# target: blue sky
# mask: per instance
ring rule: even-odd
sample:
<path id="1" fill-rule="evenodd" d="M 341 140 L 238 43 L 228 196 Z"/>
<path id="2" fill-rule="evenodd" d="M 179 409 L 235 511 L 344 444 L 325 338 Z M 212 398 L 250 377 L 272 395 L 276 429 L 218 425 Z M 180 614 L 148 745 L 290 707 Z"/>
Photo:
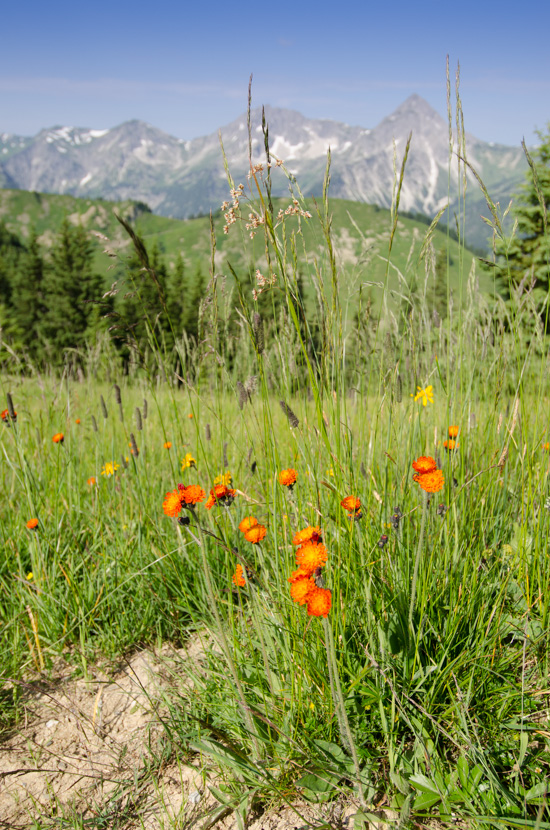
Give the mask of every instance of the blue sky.
<path id="1" fill-rule="evenodd" d="M 246 108 L 248 77 L 253 72 L 253 105 L 267 104 L 295 109 L 310 117 L 324 117 L 372 128 L 412 93 L 421 95 L 444 116 L 446 112 L 446 54 L 450 60 L 453 89 L 456 66 L 460 61 L 460 90 L 467 131 L 484 140 L 518 145 L 523 137 L 532 144 L 536 127 L 543 128 L 550 120 L 550 3 L 522 4 L 508 0 L 464 0 L 456 4 L 435 0 L 390 4 L 336 0 L 331 2 L 242 5 L 200 0 L 173 2 L 98 2 L 90 3 L 32 1 L 12 4 L 3 12 L 0 37 L 0 131 L 31 135 L 48 126 L 63 125 L 108 128 L 132 118 L 141 119 L 185 140 L 209 133 L 240 115 Z"/>

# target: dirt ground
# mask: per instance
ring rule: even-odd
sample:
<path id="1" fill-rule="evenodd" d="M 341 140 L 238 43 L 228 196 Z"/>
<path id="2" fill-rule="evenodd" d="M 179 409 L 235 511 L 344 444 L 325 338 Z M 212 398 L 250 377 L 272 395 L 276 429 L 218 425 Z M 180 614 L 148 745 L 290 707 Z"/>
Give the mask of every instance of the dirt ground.
<path id="1" fill-rule="evenodd" d="M 173 671 L 191 659 L 200 661 L 201 643 L 197 641 L 182 649 L 163 648 L 159 655 L 147 650 L 136 654 L 121 667 L 110 673 L 98 670 L 89 673 L 87 678 L 73 679 L 66 665 L 48 679 L 28 683 L 24 718 L 0 749 L 0 828 L 17 830 L 58 826 L 79 828 L 85 826 L 137 830 L 239 828 L 235 813 L 223 809 L 208 788 L 216 781 L 197 761 L 185 764 L 166 751 L 166 734 L 161 722 L 164 704 L 162 694 Z M 324 805 L 297 803 L 291 807 L 266 812 L 249 820 L 248 830 L 294 830 L 323 826 L 352 830 L 357 807 L 347 798 Z M 378 826 L 390 826 L 393 817 L 386 816 Z"/>

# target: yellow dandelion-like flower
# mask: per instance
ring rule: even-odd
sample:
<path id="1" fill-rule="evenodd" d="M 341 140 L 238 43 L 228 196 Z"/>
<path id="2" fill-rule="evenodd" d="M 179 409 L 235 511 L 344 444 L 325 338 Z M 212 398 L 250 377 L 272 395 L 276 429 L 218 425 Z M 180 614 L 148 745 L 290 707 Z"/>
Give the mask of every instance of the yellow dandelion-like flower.
<path id="1" fill-rule="evenodd" d="M 196 461 L 192 454 L 193 453 L 187 453 L 182 460 L 181 469 L 184 470 L 187 468 L 196 467 Z"/>
<path id="2" fill-rule="evenodd" d="M 214 478 L 213 482 L 214 486 L 221 485 L 229 487 L 231 485 L 232 477 L 232 473 L 228 471 L 224 474 L 221 474 Z"/>
<path id="3" fill-rule="evenodd" d="M 101 475 L 108 477 L 114 476 L 116 472 L 119 468 L 119 465 L 115 462 L 106 462 L 103 467 L 101 471 Z"/>
<path id="4" fill-rule="evenodd" d="M 434 403 L 433 392 L 433 385 L 429 385 L 424 389 L 418 386 L 417 387 L 417 392 L 414 396 L 414 401 L 422 400 L 421 401 L 424 407 L 429 403 Z"/>

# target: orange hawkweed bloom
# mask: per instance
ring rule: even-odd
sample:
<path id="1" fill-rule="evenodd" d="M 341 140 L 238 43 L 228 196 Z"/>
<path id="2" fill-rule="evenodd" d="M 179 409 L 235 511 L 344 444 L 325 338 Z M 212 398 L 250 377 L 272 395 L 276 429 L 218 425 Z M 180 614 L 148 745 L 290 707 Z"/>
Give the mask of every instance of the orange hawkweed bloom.
<path id="1" fill-rule="evenodd" d="M 75 422 L 77 425 L 81 423 L 81 419 L 79 418 L 78 417 L 75 421 Z"/>
<path id="2" fill-rule="evenodd" d="M 64 439 L 64 434 L 62 433 L 57 433 L 52 437 L 52 441 L 55 443 L 63 443 Z"/>
<path id="3" fill-rule="evenodd" d="M 189 413 L 188 416 L 189 419 L 192 419 L 194 417 L 192 413 Z"/>
<path id="4" fill-rule="evenodd" d="M 299 547 L 296 553 L 296 561 L 297 565 L 312 574 L 318 568 L 323 567 L 326 563 L 328 556 L 327 548 L 323 545 L 309 542 Z"/>
<path id="5" fill-rule="evenodd" d="M 183 488 L 179 488 L 182 499 L 187 505 L 193 505 L 203 501 L 206 496 L 205 490 L 198 485 L 189 485 Z"/>
<path id="6" fill-rule="evenodd" d="M 437 492 L 443 489 L 444 485 L 444 479 L 443 472 L 437 468 L 436 470 L 420 475 L 414 476 L 414 480 L 418 482 L 421 488 L 425 491 L 431 493 Z"/>
<path id="7" fill-rule="evenodd" d="M 542 444 L 541 449 L 544 451 L 550 452 L 550 442 L 547 442 Z"/>
<path id="8" fill-rule="evenodd" d="M 347 496 L 340 503 L 343 508 L 349 511 L 359 511 L 361 507 L 361 503 L 358 497 L 352 496 Z"/>
<path id="9" fill-rule="evenodd" d="M 459 426 L 455 425 L 453 425 L 448 427 L 448 432 L 450 438 L 455 438 L 458 436 L 459 430 Z"/>
<path id="10" fill-rule="evenodd" d="M 435 460 L 431 457 L 422 456 L 415 460 L 412 464 L 414 470 L 420 475 L 433 472 L 437 469 L 437 465 Z M 416 476 L 413 480 L 417 480 Z"/>
<path id="11" fill-rule="evenodd" d="M 172 517 L 176 517 L 181 511 L 183 503 L 183 493 L 177 489 L 167 493 L 163 503 L 163 510 L 166 515 Z"/>
<path id="12" fill-rule="evenodd" d="M 28 521 L 27 520 L 26 526 L 28 529 L 35 530 L 38 526 L 39 522 L 37 518 L 33 518 Z"/>
<path id="13" fill-rule="evenodd" d="M 219 503 L 228 506 L 232 503 L 236 494 L 236 490 L 230 488 L 225 485 L 218 485 L 210 490 L 210 495 L 205 505 L 206 509 L 210 510 L 216 503 Z"/>
<path id="14" fill-rule="evenodd" d="M 246 540 L 252 543 L 256 544 L 260 542 L 266 535 L 267 532 L 266 527 L 260 524 L 257 524 L 243 533 Z"/>
<path id="15" fill-rule="evenodd" d="M 281 485 L 288 487 L 292 487 L 296 483 L 297 477 L 297 473 L 293 468 L 289 468 L 281 471 L 278 476 L 278 480 Z"/>
<path id="16" fill-rule="evenodd" d="M 302 567 L 301 567 L 291 573 L 291 577 L 287 580 L 291 583 L 293 583 L 304 577 L 309 578 L 311 575 L 311 573 Z"/>
<path id="17" fill-rule="evenodd" d="M 168 441 L 164 443 L 163 446 L 166 449 L 170 449 L 172 446 L 172 442 Z"/>
<path id="18" fill-rule="evenodd" d="M 331 592 L 329 589 L 321 588 L 316 586 L 308 595 L 306 600 L 308 616 L 320 616 L 327 617 L 331 607 Z"/>
<path id="19" fill-rule="evenodd" d="M 246 582 L 244 578 L 243 572 L 243 568 L 241 564 L 237 564 L 235 572 L 232 578 L 233 583 L 238 587 L 246 587 Z"/>
<path id="20" fill-rule="evenodd" d="M 310 542 L 316 543 L 321 541 L 321 529 L 317 526 L 308 526 L 295 534 L 292 541 L 294 545 L 301 545 Z"/>
<path id="21" fill-rule="evenodd" d="M 96 483 L 96 478 L 93 476 L 92 476 L 87 479 L 87 484 L 90 486 L 94 486 Z"/>
<path id="22" fill-rule="evenodd" d="M 251 517 L 245 517 L 240 523 L 238 527 L 241 532 L 245 533 L 253 527 L 259 524 L 255 517 L 249 516 Z"/>
<path id="23" fill-rule="evenodd" d="M 3 422 L 7 423 L 9 426 L 10 416 L 9 411 L 10 410 L 6 409 L 0 413 L 0 416 Z M 14 411 L 12 420 L 16 421 L 17 417 L 17 412 Z"/>
<path id="24" fill-rule="evenodd" d="M 460 444 L 454 440 L 452 439 L 448 439 L 450 440 L 446 440 L 442 443 L 447 451 L 454 451 L 454 450 L 459 448 Z"/>
<path id="25" fill-rule="evenodd" d="M 309 596 L 317 587 L 314 581 L 311 577 L 301 576 L 292 583 L 290 591 L 291 596 L 294 602 L 301 605 L 305 604 Z"/>

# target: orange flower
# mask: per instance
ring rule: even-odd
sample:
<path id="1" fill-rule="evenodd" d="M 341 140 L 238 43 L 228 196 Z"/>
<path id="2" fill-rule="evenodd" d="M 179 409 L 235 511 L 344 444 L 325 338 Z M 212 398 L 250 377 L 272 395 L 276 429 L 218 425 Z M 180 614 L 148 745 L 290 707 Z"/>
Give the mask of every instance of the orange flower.
<path id="1" fill-rule="evenodd" d="M 309 594 L 306 599 L 307 605 L 307 613 L 311 616 L 320 616 L 327 617 L 331 607 L 331 592 L 329 589 L 321 588 L 316 586 Z"/>
<path id="2" fill-rule="evenodd" d="M 266 535 L 267 531 L 265 527 L 261 524 L 257 524 L 245 532 L 244 531 L 244 536 L 246 540 L 252 543 L 256 544 L 260 542 Z"/>
<path id="3" fill-rule="evenodd" d="M 233 583 L 238 587 L 246 587 L 246 582 L 244 578 L 242 565 L 237 563 L 235 573 L 232 578 Z"/>
<path id="4" fill-rule="evenodd" d="M 327 548 L 321 544 L 316 544 L 312 542 L 308 542 L 299 548 L 296 553 L 296 561 L 297 565 L 312 574 L 317 568 L 323 567 L 326 563 L 328 556 Z"/>
<path id="5" fill-rule="evenodd" d="M 304 577 L 309 578 L 311 575 L 311 573 L 302 567 L 301 567 L 291 573 L 291 577 L 287 580 L 291 583 L 293 583 Z"/>
<path id="6" fill-rule="evenodd" d="M 311 541 L 312 542 L 316 543 L 321 541 L 321 529 L 317 526 L 308 526 L 295 534 L 292 541 L 294 545 L 301 545 Z"/>
<path id="7" fill-rule="evenodd" d="M 259 524 L 255 517 L 249 516 L 251 517 L 246 517 L 240 522 L 239 527 L 240 532 L 245 533 L 253 527 Z"/>
<path id="8" fill-rule="evenodd" d="M 542 444 L 541 449 L 544 451 L 550 452 L 550 442 L 545 442 L 547 443 Z"/>
<path id="9" fill-rule="evenodd" d="M 192 419 L 194 417 L 192 413 L 189 413 L 188 416 L 189 419 Z"/>
<path id="10" fill-rule="evenodd" d="M 346 496 L 341 502 L 341 506 L 345 509 L 349 511 L 359 511 L 361 507 L 361 503 L 358 497 L 352 496 Z"/>
<path id="11" fill-rule="evenodd" d="M 290 591 L 291 596 L 294 602 L 301 605 L 305 604 L 309 596 L 317 587 L 313 579 L 305 576 L 301 576 L 292 583 Z"/>
<path id="12" fill-rule="evenodd" d="M 33 530 L 37 528 L 39 523 L 38 519 L 37 518 L 33 518 L 26 522 L 26 524 L 27 528 Z"/>
<path id="13" fill-rule="evenodd" d="M 163 503 L 163 510 L 166 515 L 171 517 L 175 517 L 181 512 L 183 497 L 182 492 L 177 489 L 167 493 Z"/>
<path id="14" fill-rule="evenodd" d="M 217 502 L 229 507 L 233 501 L 236 494 L 236 490 L 230 488 L 225 485 L 217 485 L 210 490 L 210 495 L 205 505 L 206 509 L 210 510 Z"/>
<path id="15" fill-rule="evenodd" d="M 64 439 L 64 434 L 62 433 L 58 433 L 53 436 L 52 441 L 55 443 L 63 443 Z"/>
<path id="16" fill-rule="evenodd" d="M 93 476 L 91 476 L 91 477 L 87 479 L 87 484 L 90 486 L 94 486 L 96 483 L 96 478 Z"/>
<path id="17" fill-rule="evenodd" d="M 81 419 L 79 418 L 78 417 L 75 421 L 76 424 L 80 424 L 81 423 Z"/>
<path id="18" fill-rule="evenodd" d="M 2 421 L 9 424 L 10 419 L 9 410 L 5 408 L 0 414 Z M 14 411 L 12 420 L 16 421 L 17 417 L 17 412 Z"/>
<path id="19" fill-rule="evenodd" d="M 452 439 L 448 439 L 450 440 L 446 440 L 442 443 L 447 451 L 452 451 L 459 448 L 459 443 Z"/>
<path id="20" fill-rule="evenodd" d="M 420 475 L 413 477 L 418 482 L 421 488 L 426 492 L 433 493 L 440 491 L 444 486 L 444 479 L 443 472 L 437 468 L 436 470 Z"/>
<path id="21" fill-rule="evenodd" d="M 293 468 L 289 468 L 281 471 L 278 477 L 279 483 L 284 486 L 291 487 L 296 483 L 297 477 L 297 473 Z"/>
<path id="22" fill-rule="evenodd" d="M 431 457 L 422 456 L 412 463 L 413 469 L 420 475 L 421 475 L 435 471 L 437 467 L 435 460 Z M 413 480 L 417 480 L 416 476 Z"/>
<path id="23" fill-rule="evenodd" d="M 172 443 L 169 441 L 168 441 L 164 443 L 163 446 L 165 449 L 169 449 L 172 447 Z"/>
<path id="24" fill-rule="evenodd" d="M 205 491 L 198 485 L 189 485 L 180 490 L 181 500 L 190 505 L 193 505 L 203 501 L 206 495 Z"/>
<path id="25" fill-rule="evenodd" d="M 459 426 L 453 425 L 454 426 L 449 426 L 448 431 L 449 437 L 451 438 L 455 438 L 458 436 L 459 430 Z"/>

